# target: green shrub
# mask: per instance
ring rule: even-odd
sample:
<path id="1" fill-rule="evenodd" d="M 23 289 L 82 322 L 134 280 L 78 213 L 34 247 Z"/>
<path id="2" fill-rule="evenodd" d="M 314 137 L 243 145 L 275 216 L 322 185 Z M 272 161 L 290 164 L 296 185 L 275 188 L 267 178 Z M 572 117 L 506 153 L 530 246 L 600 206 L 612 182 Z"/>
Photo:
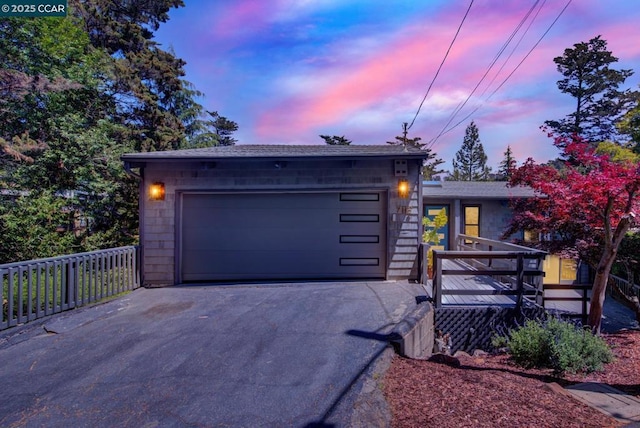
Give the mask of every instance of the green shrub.
<path id="1" fill-rule="evenodd" d="M 494 343 L 504 343 L 516 364 L 526 368 L 552 368 L 555 374 L 583 372 L 590 372 L 602 369 L 603 364 L 612 361 L 612 354 L 606 342 L 601 338 L 592 334 L 589 329 L 582 329 L 571 323 L 559 320 L 554 317 L 546 321 L 527 321 L 524 326 L 511 331 L 507 337 L 499 337 L 494 339 Z"/>

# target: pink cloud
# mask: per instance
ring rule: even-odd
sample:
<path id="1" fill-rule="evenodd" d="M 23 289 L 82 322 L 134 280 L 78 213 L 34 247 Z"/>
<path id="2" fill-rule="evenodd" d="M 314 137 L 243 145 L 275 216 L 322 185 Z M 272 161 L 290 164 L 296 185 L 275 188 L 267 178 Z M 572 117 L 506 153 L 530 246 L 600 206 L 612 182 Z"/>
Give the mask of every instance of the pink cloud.
<path id="1" fill-rule="evenodd" d="M 334 61 L 339 65 L 312 71 L 304 76 L 308 85 L 302 93 L 292 95 L 259 116 L 256 127 L 257 134 L 262 137 L 282 136 L 283 128 L 281 117 L 286 118 L 288 133 L 299 134 L 307 130 L 339 122 L 361 110 L 373 108 L 383 100 L 405 93 L 413 93 L 416 100 L 420 99 L 439 64 L 452 36 L 452 29 L 460 20 L 460 8 L 451 9 L 410 31 L 403 29 L 404 33 L 379 48 L 367 58 L 349 68 L 348 59 Z M 520 20 L 523 14 L 522 9 L 515 10 L 515 2 L 510 9 L 494 8 L 476 11 L 464 28 L 448 58 L 436 84 L 437 91 L 463 90 L 469 93 L 485 71 L 497 48 Z M 558 53 L 540 47 L 527 61 L 510 80 L 511 85 L 531 80 L 540 75 L 552 73 L 555 68 L 549 57 Z M 522 48 L 492 86 L 497 86 L 526 52 Z M 331 84 L 324 84 L 322 76 L 329 74 L 333 76 Z M 489 74 L 484 86 L 490 81 L 494 74 Z M 417 104 L 406 107 L 408 111 L 416 108 Z M 476 95 L 480 95 L 483 89 L 482 85 Z M 499 69 L 499 62 L 492 73 Z"/>
<path id="2" fill-rule="evenodd" d="M 260 31 L 269 25 L 269 19 L 275 12 L 276 5 L 272 2 L 267 0 L 237 0 L 218 7 L 215 13 L 207 14 L 214 17 L 209 35 L 209 37 L 215 40 L 236 39 L 242 39 L 248 35 L 256 33 Z M 207 41 L 211 44 L 211 39 Z"/>

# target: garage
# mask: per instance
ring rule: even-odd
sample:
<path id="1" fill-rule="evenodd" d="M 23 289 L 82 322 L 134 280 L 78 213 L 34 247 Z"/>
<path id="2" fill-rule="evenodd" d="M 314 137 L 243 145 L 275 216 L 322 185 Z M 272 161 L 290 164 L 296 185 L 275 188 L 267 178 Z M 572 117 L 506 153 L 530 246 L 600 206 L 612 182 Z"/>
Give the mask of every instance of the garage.
<path id="1" fill-rule="evenodd" d="M 233 280 L 316 279 L 345 278 L 385 278 L 387 239 L 387 192 L 377 190 L 355 191 L 309 192 L 181 192 L 179 198 L 179 266 L 181 282 L 199 282 Z"/>
<path id="2" fill-rule="evenodd" d="M 161 287 L 187 283 L 243 282 L 348 279 L 415 280 L 420 270 L 421 210 L 421 172 L 427 152 L 414 147 L 398 145 L 265 145 L 239 144 L 237 145 L 126 154 L 122 156 L 125 169 L 140 181 L 140 273 L 145 287 Z"/>

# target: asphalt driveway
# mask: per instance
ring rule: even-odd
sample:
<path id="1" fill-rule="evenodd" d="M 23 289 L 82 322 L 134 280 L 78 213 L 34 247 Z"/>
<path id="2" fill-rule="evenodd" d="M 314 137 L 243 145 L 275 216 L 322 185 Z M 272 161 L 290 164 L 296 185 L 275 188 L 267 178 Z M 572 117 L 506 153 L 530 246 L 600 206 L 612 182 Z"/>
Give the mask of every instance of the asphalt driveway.
<path id="1" fill-rule="evenodd" d="M 74 311 L 0 335 L 0 383 L 2 390 L 0 404 L 0 426 L 182 427 L 337 426 L 372 425 L 365 419 L 380 409 L 359 401 L 363 391 L 371 393 L 372 370 L 387 346 L 383 338 L 404 315 L 416 307 L 416 297 L 425 293 L 419 285 L 402 282 L 321 282 L 288 284 L 178 287 L 158 289 L 141 289 L 108 303 Z"/>

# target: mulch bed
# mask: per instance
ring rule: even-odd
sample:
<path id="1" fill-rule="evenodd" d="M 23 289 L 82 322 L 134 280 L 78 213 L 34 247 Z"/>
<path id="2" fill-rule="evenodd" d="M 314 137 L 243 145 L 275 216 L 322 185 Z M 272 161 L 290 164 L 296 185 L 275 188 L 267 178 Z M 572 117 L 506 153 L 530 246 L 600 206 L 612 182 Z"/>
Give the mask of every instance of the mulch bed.
<path id="1" fill-rule="evenodd" d="M 384 378 L 384 392 L 393 416 L 392 427 L 617 427 L 625 425 L 570 397 L 555 391 L 548 385 L 553 382 L 563 385 L 582 382 L 602 382 L 640 398 L 640 331 L 628 331 L 603 336 L 610 345 L 616 359 L 605 366 L 604 371 L 583 375 L 566 375 L 560 378 L 552 376 L 549 370 L 526 370 L 512 364 L 507 355 L 459 356 L 460 368 L 429 361 L 408 359 L 396 356 Z"/>

